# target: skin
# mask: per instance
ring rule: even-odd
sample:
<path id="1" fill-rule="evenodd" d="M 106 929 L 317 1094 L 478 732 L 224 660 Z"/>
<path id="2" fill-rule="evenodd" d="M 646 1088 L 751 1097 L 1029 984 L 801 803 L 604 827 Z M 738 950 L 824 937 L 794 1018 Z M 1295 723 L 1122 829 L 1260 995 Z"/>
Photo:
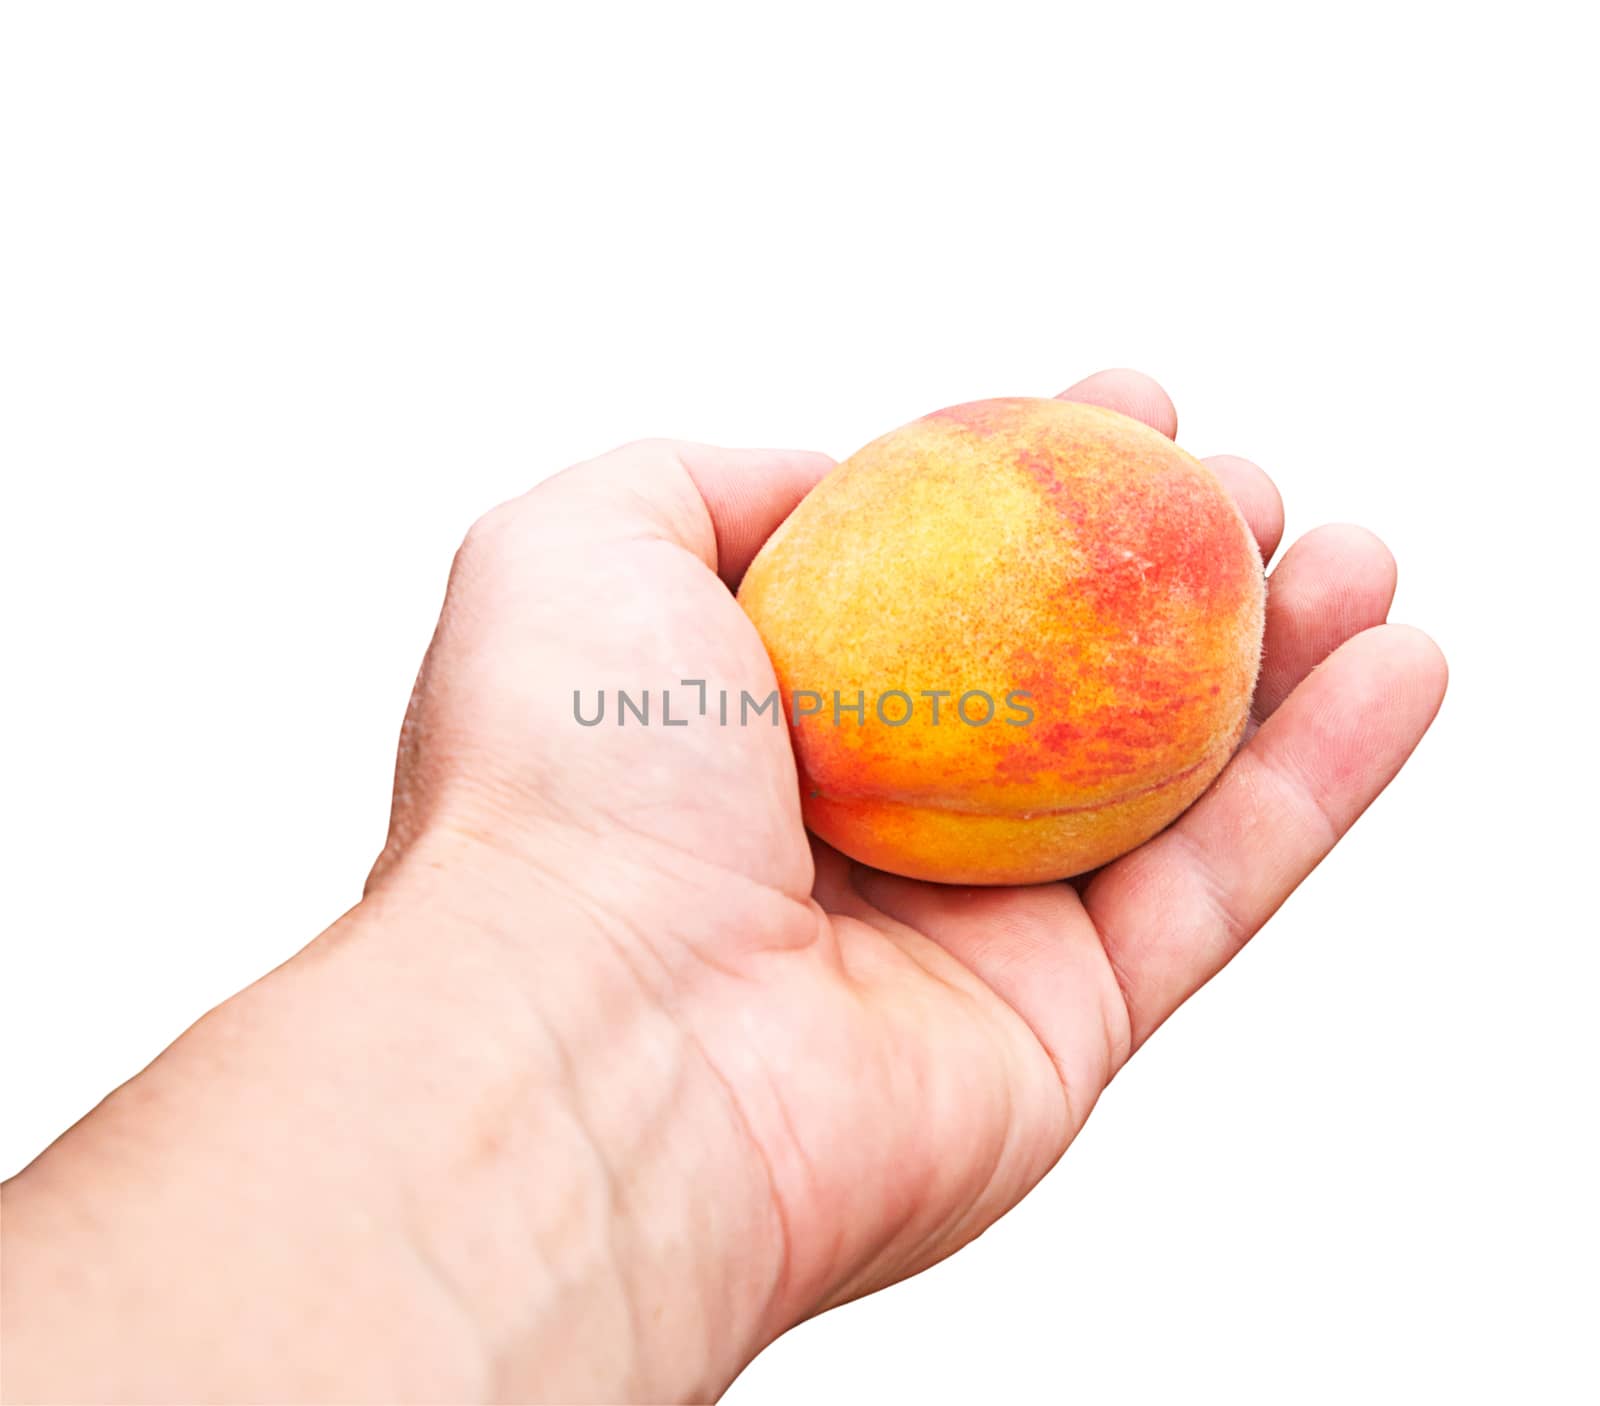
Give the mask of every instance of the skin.
<path id="1" fill-rule="evenodd" d="M 645 443 L 570 470 L 484 517 L 463 545 L 401 739 L 391 834 L 359 906 L 290 962 L 213 1012 L 5 1187 L 5 1391 L 16 1400 L 698 1399 L 716 1395 L 764 1344 L 806 1315 L 901 1279 L 962 1246 L 1021 1197 L 1065 1150 L 1111 1077 L 1175 1008 L 1237 952 L 1399 769 L 1440 705 L 1446 667 L 1425 635 L 1385 624 L 1395 570 L 1381 543 L 1357 528 L 1320 528 L 1291 547 L 1270 577 L 1265 657 L 1249 739 L 1208 792 L 1166 832 L 1084 880 L 1025 888 L 946 888 L 863 869 L 805 835 L 788 736 L 773 728 L 577 731 L 569 691 L 680 677 L 683 662 L 765 693 L 775 682 L 759 637 L 730 592 L 767 536 L 830 466 L 823 456 Z M 1066 392 L 1175 433 L 1171 403 L 1148 378 L 1112 371 Z M 1270 558 L 1282 528 L 1277 493 L 1252 464 L 1211 459 Z"/>

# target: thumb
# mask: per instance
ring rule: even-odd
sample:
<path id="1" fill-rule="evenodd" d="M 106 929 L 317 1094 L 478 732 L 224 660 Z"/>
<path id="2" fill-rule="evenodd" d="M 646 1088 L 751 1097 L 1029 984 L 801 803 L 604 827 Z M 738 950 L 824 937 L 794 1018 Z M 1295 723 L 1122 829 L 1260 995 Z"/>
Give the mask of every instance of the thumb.
<path id="1" fill-rule="evenodd" d="M 523 545 L 533 547 L 545 535 L 565 545 L 643 537 L 667 540 L 693 553 L 733 588 L 769 535 L 834 465 L 828 456 L 811 452 L 762 449 L 725 449 L 707 445 L 658 439 L 635 442 L 562 472 L 488 515 L 496 528 L 510 528 Z"/>

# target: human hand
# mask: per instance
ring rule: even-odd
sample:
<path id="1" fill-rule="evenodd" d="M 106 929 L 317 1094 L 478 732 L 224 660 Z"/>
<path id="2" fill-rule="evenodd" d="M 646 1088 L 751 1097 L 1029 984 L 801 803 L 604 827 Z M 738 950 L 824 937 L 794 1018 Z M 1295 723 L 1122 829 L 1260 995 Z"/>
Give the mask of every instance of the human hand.
<path id="1" fill-rule="evenodd" d="M 1006 890 L 954 888 L 897 878 L 856 865 L 804 833 L 786 728 L 716 725 L 718 695 L 766 697 L 777 685 L 757 634 L 731 595 L 754 552 L 831 464 L 818 456 L 646 442 L 568 471 L 486 517 L 467 540 L 406 728 L 393 837 L 377 870 L 379 882 L 446 835 L 479 837 L 449 850 L 462 882 L 486 842 L 570 913 L 560 940 L 586 949 L 572 960 L 624 966 L 683 1045 L 686 1083 L 705 1082 L 695 1134 L 708 1176 L 726 1197 L 729 1169 L 741 1167 L 752 1235 L 740 1238 L 744 1291 L 714 1384 L 765 1341 L 808 1314 L 912 1274 L 964 1244 L 1018 1200 L 1061 1155 L 1118 1069 L 1169 1014 L 1236 953 L 1394 775 L 1433 717 L 1445 686 L 1444 662 L 1425 635 L 1383 623 L 1394 589 L 1394 563 L 1372 535 L 1349 527 L 1319 528 L 1292 546 L 1271 578 L 1265 648 L 1249 740 L 1202 799 L 1165 833 L 1083 881 Z M 1064 394 L 1134 415 L 1171 437 L 1176 418 L 1161 388 L 1134 373 L 1107 372 Z M 1269 560 L 1282 532 L 1281 502 L 1263 472 L 1239 458 L 1207 460 L 1235 496 Z M 577 727 L 572 702 L 618 692 L 652 695 L 652 725 Z M 660 1264 L 637 1285 L 641 1313 L 674 1292 Z M 590 1050 L 591 1015 L 573 1009 L 564 1039 Z M 711 717 L 699 715 L 688 679 L 705 679 Z M 687 727 L 662 726 L 662 689 Z M 626 1143 L 634 1110 L 622 1109 L 613 1137 Z"/>
<path id="2" fill-rule="evenodd" d="M 719 695 L 767 697 L 777 680 L 731 589 L 768 535 L 831 465 L 823 456 L 640 443 L 567 471 L 486 516 L 463 544 L 402 735 L 390 836 L 357 908 L 297 958 L 207 1018 L 7 1187 L 8 1388 L 29 1398 L 677 1399 L 719 1392 L 761 1346 L 807 1315 L 912 1274 L 967 1242 L 1026 1193 L 1069 1144 L 1111 1077 L 1167 1016 L 1237 952 L 1396 772 L 1433 717 L 1445 686 L 1443 659 L 1422 634 L 1383 624 L 1395 581 L 1388 552 L 1360 529 L 1323 527 L 1293 545 L 1272 575 L 1253 733 L 1214 785 L 1177 823 L 1136 851 L 1082 880 L 1008 890 L 943 887 L 871 872 L 806 837 L 786 728 L 715 723 Z M 1171 403 L 1147 378 L 1111 371 L 1066 392 L 1175 432 Z M 1270 559 L 1283 526 L 1276 490 L 1251 464 L 1213 458 Z M 579 726 L 572 696 L 653 695 L 651 726 Z M 699 716 L 687 678 L 703 680 L 713 717 Z M 687 727 L 662 726 L 662 689 Z"/>

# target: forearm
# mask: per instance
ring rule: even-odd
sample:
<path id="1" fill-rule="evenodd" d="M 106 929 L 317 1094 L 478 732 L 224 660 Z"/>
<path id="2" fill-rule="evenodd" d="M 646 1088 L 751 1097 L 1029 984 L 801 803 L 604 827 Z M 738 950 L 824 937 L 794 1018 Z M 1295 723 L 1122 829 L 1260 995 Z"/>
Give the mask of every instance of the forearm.
<path id="1" fill-rule="evenodd" d="M 772 1329 L 764 1317 L 779 1269 L 776 1223 L 721 1087 L 641 978 L 570 908 L 485 883 L 468 904 L 432 870 L 420 881 L 400 873 L 292 962 L 215 1011 L 8 1185 L 6 1197 L 6 1391 L 17 1399 L 380 1398 L 664 1398 L 715 1393 Z"/>

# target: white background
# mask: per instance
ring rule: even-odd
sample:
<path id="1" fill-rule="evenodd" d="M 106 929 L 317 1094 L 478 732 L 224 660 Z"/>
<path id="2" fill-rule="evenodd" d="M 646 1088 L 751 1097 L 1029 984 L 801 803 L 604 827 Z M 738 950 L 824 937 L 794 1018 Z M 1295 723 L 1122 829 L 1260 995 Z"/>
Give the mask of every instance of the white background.
<path id="1" fill-rule="evenodd" d="M 763 6 L 8 5 L 0 38 L 0 438 L 6 638 L 2 1170 L 12 1171 L 215 1002 L 290 954 L 353 902 L 384 828 L 394 738 L 457 539 L 479 511 L 571 461 L 647 433 L 838 452 L 933 407 L 996 393 L 1049 393 L 1106 364 L 1148 368 L 1173 392 L 1186 448 L 1253 456 L 1283 487 L 1291 537 L 1324 520 L 1358 519 L 1383 535 L 1402 563 L 1395 617 L 1428 628 L 1452 659 L 1452 694 L 1409 770 L 1240 960 L 1138 1056 L 1042 1189 L 974 1247 L 911 1283 L 802 1327 L 766 1353 L 731 1391 L 732 1402 L 1571 1400 L 1595 1389 L 1594 815 L 1597 300 L 1593 77 L 1575 6 Z"/>

